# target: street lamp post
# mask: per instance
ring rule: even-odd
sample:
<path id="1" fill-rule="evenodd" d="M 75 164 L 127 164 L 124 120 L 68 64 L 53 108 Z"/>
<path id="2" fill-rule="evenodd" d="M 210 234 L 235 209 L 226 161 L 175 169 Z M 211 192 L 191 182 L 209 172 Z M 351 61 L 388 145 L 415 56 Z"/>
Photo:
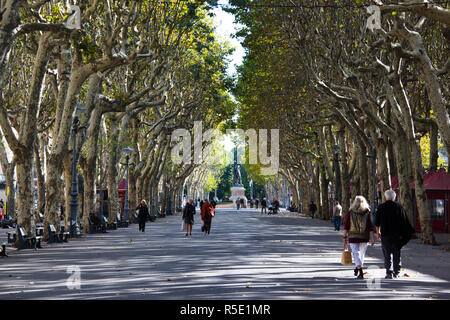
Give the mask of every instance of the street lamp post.
<path id="1" fill-rule="evenodd" d="M 79 204 L 78 203 L 78 186 L 77 182 L 78 178 L 77 171 L 77 155 L 76 151 L 77 145 L 77 135 L 79 131 L 86 127 L 79 127 L 79 118 L 76 111 L 81 111 L 86 109 L 86 108 L 78 104 L 76 108 L 75 115 L 73 121 L 73 129 L 72 127 L 73 135 L 73 154 L 72 175 L 72 179 L 70 207 L 70 225 L 69 230 L 71 238 L 72 237 L 80 235 L 80 230 L 77 221 L 77 216 Z"/>
<path id="2" fill-rule="evenodd" d="M 123 220 L 125 220 L 128 224 L 129 222 L 129 214 L 130 210 L 129 207 L 128 192 L 129 174 L 128 169 L 129 171 L 129 165 L 130 153 L 134 151 L 135 150 L 129 147 L 126 147 L 122 149 L 126 154 L 126 187 L 125 200 L 124 209 Z"/>

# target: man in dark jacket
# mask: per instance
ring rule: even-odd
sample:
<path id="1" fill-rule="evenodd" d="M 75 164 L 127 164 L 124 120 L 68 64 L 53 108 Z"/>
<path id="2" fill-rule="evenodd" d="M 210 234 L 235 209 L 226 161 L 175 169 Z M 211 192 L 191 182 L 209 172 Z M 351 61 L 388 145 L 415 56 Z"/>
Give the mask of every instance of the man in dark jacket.
<path id="1" fill-rule="evenodd" d="M 314 201 L 311 201 L 311 204 L 309 206 L 310 216 L 311 214 L 312 219 L 314 219 L 315 213 L 317 211 L 317 207 L 314 203 Z"/>
<path id="2" fill-rule="evenodd" d="M 267 202 L 266 198 L 263 198 L 261 201 L 261 214 L 266 213 L 267 213 Z"/>
<path id="3" fill-rule="evenodd" d="M 149 216 L 149 212 L 148 207 L 145 200 L 142 200 L 140 204 L 136 209 L 137 211 L 138 209 L 138 217 L 139 227 L 139 231 L 145 232 L 145 227 L 146 221 Z"/>
<path id="4" fill-rule="evenodd" d="M 375 224 L 377 233 L 377 237 L 382 243 L 382 247 L 384 258 L 384 263 L 386 271 L 386 277 L 384 278 L 391 279 L 393 277 L 397 277 L 400 271 L 400 262 L 401 248 L 408 243 L 414 233 L 414 230 L 409 221 L 405 210 L 399 203 L 395 202 L 396 194 L 394 190 L 386 190 L 385 195 L 386 201 L 378 207 L 375 219 Z M 391 270 L 391 254 L 392 255 L 393 273 Z"/>

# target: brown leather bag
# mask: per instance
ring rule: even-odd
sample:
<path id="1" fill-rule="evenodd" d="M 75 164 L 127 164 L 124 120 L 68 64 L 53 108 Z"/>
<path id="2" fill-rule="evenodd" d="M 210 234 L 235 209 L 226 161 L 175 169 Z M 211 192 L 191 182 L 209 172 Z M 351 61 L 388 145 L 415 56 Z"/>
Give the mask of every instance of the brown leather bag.
<path id="1" fill-rule="evenodd" d="M 352 263 L 352 256 L 351 252 L 348 247 L 347 241 L 345 241 L 344 244 L 344 249 L 342 253 L 341 260 L 341 264 L 344 265 L 351 265 Z"/>

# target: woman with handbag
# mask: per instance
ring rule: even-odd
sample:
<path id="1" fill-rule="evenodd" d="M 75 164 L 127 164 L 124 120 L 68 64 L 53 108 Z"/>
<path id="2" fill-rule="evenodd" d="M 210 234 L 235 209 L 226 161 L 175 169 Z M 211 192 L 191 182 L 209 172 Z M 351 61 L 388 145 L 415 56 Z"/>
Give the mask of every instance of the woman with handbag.
<path id="1" fill-rule="evenodd" d="M 350 246 L 355 265 L 354 274 L 358 279 L 363 279 L 363 267 L 367 246 L 369 241 L 372 247 L 374 244 L 374 228 L 372 224 L 369 204 L 363 196 L 357 196 L 350 208 L 350 209 L 345 218 L 344 225 L 344 236 L 343 234 L 344 245 L 347 241 L 347 235 L 348 237 L 348 242 Z"/>

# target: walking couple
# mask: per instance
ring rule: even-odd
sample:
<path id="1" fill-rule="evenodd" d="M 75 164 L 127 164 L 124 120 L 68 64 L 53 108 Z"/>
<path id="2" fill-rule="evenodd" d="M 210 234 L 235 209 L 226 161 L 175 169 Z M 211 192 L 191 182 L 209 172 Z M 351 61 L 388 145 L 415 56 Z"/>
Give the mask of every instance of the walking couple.
<path id="1" fill-rule="evenodd" d="M 205 232 L 205 235 L 210 234 L 211 225 L 212 219 L 214 216 L 214 206 L 210 203 L 209 203 L 208 199 L 205 199 L 201 207 L 201 218 L 204 223 L 202 227 L 202 231 Z M 184 209 L 182 218 L 186 227 L 186 232 L 185 236 L 192 235 L 192 227 L 194 223 L 195 208 L 193 204 L 192 198 L 186 205 Z"/>
<path id="2" fill-rule="evenodd" d="M 384 258 L 384 266 L 386 270 L 386 278 L 397 277 L 400 271 L 400 253 L 401 249 L 411 238 L 414 232 L 404 209 L 398 202 L 394 202 L 396 195 L 395 191 L 388 189 L 385 193 L 386 202 L 380 205 L 375 216 L 375 223 L 378 241 L 381 241 Z M 344 223 L 344 232 L 343 239 L 345 244 L 347 244 L 347 235 L 355 266 L 354 275 L 361 279 L 363 278 L 363 265 L 368 243 L 373 246 L 375 241 L 374 236 L 374 229 L 369 205 L 366 199 L 362 196 L 357 196 L 345 218 Z M 393 271 L 391 271 L 391 254 L 392 257 Z"/>

